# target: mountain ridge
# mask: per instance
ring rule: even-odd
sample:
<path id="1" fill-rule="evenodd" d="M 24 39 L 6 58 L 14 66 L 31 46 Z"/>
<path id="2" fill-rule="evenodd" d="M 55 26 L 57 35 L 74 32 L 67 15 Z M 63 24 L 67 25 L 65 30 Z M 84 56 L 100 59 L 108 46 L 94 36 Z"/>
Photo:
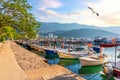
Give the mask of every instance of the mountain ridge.
<path id="1" fill-rule="evenodd" d="M 42 22 L 42 24 L 40 28 L 39 29 L 42 33 L 51 32 L 58 30 L 62 30 L 66 31 L 74 29 L 88 28 L 92 29 L 95 28 L 93 29 L 98 29 L 98 27 L 85 25 L 84 24 L 70 23 L 60 23 L 54 22 L 50 23 Z"/>
<path id="2" fill-rule="evenodd" d="M 40 33 L 40 35 L 45 36 L 46 36 L 50 33 L 54 33 L 53 34 L 58 36 L 59 37 L 63 37 L 68 38 L 72 37 L 77 38 L 93 38 L 97 36 L 102 37 L 113 37 L 120 36 L 119 34 L 114 33 L 102 30 L 96 29 L 91 29 L 85 28 L 87 29 L 75 29 L 67 31 L 56 31 L 45 33 Z"/>
<path id="3" fill-rule="evenodd" d="M 55 31 L 60 30 L 64 31 L 62 30 L 67 31 L 75 29 L 80 29 L 84 28 L 93 29 L 98 29 L 108 31 L 113 33 L 117 33 L 120 34 L 120 26 L 116 26 L 106 27 L 100 27 L 89 25 L 80 24 L 74 23 L 64 23 L 50 22 L 52 23 L 48 22 L 41 22 L 41 27 L 39 29 L 40 33 L 46 33 Z"/>

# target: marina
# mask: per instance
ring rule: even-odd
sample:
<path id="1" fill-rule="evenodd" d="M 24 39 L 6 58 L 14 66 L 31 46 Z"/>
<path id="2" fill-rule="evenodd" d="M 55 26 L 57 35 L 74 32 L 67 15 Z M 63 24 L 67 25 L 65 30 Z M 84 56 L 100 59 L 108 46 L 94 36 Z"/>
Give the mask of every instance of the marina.
<path id="1" fill-rule="evenodd" d="M 102 79 L 101 75 L 105 74 L 102 71 L 104 68 L 103 69 L 104 63 L 108 62 L 106 63 L 111 63 L 114 67 L 114 60 L 115 60 L 113 56 L 114 56 L 116 55 L 112 53 L 114 53 L 114 48 L 110 48 L 110 51 L 109 48 L 104 48 L 102 52 L 103 54 L 106 58 L 102 60 L 99 60 L 97 56 L 95 56 L 95 55 L 100 55 L 100 53 L 94 53 L 96 54 L 94 55 L 91 55 L 91 57 L 93 60 L 94 61 L 88 64 L 89 63 L 85 62 L 87 64 L 86 66 L 81 63 L 82 60 L 79 59 L 84 57 L 87 59 L 89 58 L 85 57 L 88 56 L 90 55 L 86 52 L 85 54 L 85 50 L 75 51 L 70 51 L 67 49 L 62 49 L 58 47 L 55 48 L 55 50 L 53 46 L 51 47 L 49 47 L 45 48 L 46 49 L 56 51 L 58 56 L 56 58 L 55 56 L 51 58 L 47 58 L 49 64 L 58 64 L 65 67 L 66 68 L 77 74 L 81 76 L 81 74 L 83 78 L 84 76 L 84 78 L 90 80 L 88 79 L 92 77 L 90 76 L 94 76 L 95 77 L 91 79 L 94 80 L 97 78 L 99 78 L 99 80 L 103 80 Z M 38 46 L 39 48 L 43 48 L 44 50 L 44 48 L 45 46 L 42 47 L 35 44 L 34 46 Z M 96 63 L 93 62 L 96 61 L 100 61 Z M 119 61 L 120 60 L 118 57 L 117 61 Z M 101 74 L 101 71 L 103 73 Z M 51 54 L 54 55 L 56 54 Z M 67 48 L 69 48 L 68 46 Z M 91 60 L 87 60 L 89 61 Z M 92 63 L 94 64 L 91 64 Z"/>

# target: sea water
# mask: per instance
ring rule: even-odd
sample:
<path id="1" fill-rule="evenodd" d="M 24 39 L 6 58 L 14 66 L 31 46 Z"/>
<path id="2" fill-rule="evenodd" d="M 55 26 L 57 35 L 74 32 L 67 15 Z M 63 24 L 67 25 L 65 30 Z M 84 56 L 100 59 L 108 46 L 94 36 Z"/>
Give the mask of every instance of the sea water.
<path id="1" fill-rule="evenodd" d="M 82 67 L 79 60 L 77 59 L 72 59 L 74 60 L 70 59 L 61 59 L 55 58 L 57 59 L 52 59 L 48 60 L 48 63 L 51 64 L 57 64 L 62 66 L 66 68 L 79 75 L 83 77 L 88 80 L 101 80 L 103 79 L 99 76 L 102 74 L 98 73 L 102 70 L 102 66 L 101 65 L 89 67 Z"/>
<path id="2" fill-rule="evenodd" d="M 101 65 L 89 67 L 82 67 L 78 59 L 72 59 L 74 60 L 70 59 L 65 59 L 56 58 L 52 59 L 49 59 L 48 62 L 50 64 L 57 64 L 62 66 L 68 69 L 77 74 L 78 74 L 88 80 L 102 80 L 102 78 L 100 72 L 101 70 L 102 72 L 102 66 Z M 109 55 L 110 58 L 109 58 L 108 62 L 113 62 L 114 64 L 115 60 L 115 48 L 105 48 L 102 53 L 105 54 Z M 116 53 L 117 57 L 120 53 L 117 49 L 117 55 Z M 120 62 L 120 59 L 118 58 L 116 58 L 117 63 L 119 60 Z"/>

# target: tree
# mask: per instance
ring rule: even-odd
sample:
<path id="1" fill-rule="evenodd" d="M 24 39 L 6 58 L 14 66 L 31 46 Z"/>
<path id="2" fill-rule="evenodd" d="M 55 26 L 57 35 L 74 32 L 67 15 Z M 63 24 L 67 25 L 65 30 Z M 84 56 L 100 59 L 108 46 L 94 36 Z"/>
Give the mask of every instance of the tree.
<path id="1" fill-rule="evenodd" d="M 3 28 L 2 26 L 1 33 L 0 32 L 1 36 L 0 37 L 1 37 L 1 41 L 4 40 L 9 39 L 18 38 L 19 36 L 14 28 L 13 28 L 9 26 L 4 26 Z"/>
<path id="2" fill-rule="evenodd" d="M 40 25 L 35 19 L 35 17 L 28 11 L 32 8 L 27 2 L 27 0 L 0 0 L 0 32 L 2 32 L 2 29 L 5 29 L 2 27 L 9 26 L 15 29 L 16 33 L 20 35 L 21 38 L 33 38 L 35 37 L 37 32 L 38 32 L 37 29 Z"/>

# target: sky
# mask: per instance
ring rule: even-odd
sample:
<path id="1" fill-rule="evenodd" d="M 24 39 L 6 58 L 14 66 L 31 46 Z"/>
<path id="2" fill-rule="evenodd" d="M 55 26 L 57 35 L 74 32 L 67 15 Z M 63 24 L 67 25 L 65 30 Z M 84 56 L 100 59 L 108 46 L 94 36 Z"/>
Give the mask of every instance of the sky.
<path id="1" fill-rule="evenodd" d="M 28 0 L 28 2 L 32 7 L 32 9 L 30 11 L 35 17 L 37 21 L 44 22 L 51 22 L 68 23 L 76 23 L 80 24 L 91 25 L 101 27 L 119 26 L 120 26 L 120 0 Z M 96 12 L 99 13 L 99 16 L 98 16 L 89 9 L 87 8 L 90 7 Z"/>

